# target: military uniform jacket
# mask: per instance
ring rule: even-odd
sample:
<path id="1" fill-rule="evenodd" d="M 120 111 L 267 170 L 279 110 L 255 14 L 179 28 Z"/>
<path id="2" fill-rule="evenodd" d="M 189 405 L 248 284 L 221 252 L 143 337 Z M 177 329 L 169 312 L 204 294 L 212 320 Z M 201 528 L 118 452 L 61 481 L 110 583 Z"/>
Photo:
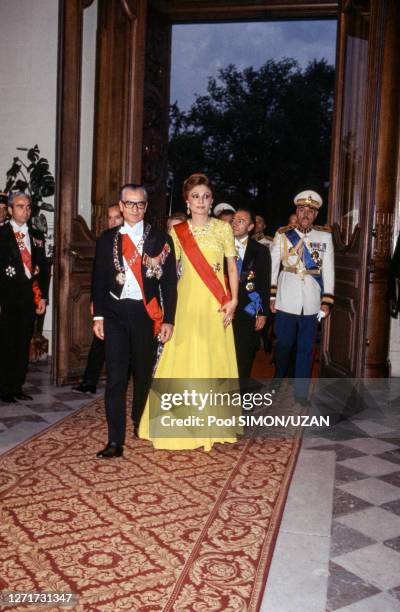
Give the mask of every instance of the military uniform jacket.
<path id="1" fill-rule="evenodd" d="M 174 324 L 177 296 L 177 284 L 176 263 L 172 239 L 165 233 L 154 228 L 150 228 L 145 224 L 146 237 L 143 244 L 143 251 L 141 268 L 143 285 L 146 302 L 150 302 L 154 296 L 162 307 L 164 312 L 163 322 Z M 122 237 L 119 226 L 104 231 L 97 242 L 92 281 L 92 292 L 94 317 L 104 317 L 107 305 L 120 298 L 123 288 L 123 283 L 118 282 L 118 269 L 123 269 L 122 244 Z M 158 278 L 144 263 L 144 253 L 150 258 L 158 257 L 167 243 L 169 251 L 162 266 L 162 274 Z"/>
<path id="2" fill-rule="evenodd" d="M 317 314 L 322 304 L 333 306 L 334 282 L 334 250 L 330 227 L 324 226 L 312 226 L 310 230 L 304 233 L 295 226 L 285 226 L 276 232 L 271 250 L 271 296 L 276 298 L 275 306 L 277 310 L 298 315 L 302 314 L 307 315 Z M 308 252 L 308 260 L 313 260 L 314 270 L 311 274 L 307 270 L 307 259 L 302 251 L 303 245 Z M 286 234 L 295 231 L 300 240 L 295 248 Z"/>
<path id="3" fill-rule="evenodd" d="M 32 268 L 33 272 L 31 279 L 27 277 L 18 244 L 11 224 L 9 222 L 0 228 L 0 302 L 7 302 L 29 299 L 33 298 L 32 283 L 37 280 L 43 298 L 47 300 L 50 280 L 49 265 L 46 259 L 45 250 L 45 243 L 43 234 L 39 231 L 33 228 L 29 228 L 28 232 L 30 240 Z"/>

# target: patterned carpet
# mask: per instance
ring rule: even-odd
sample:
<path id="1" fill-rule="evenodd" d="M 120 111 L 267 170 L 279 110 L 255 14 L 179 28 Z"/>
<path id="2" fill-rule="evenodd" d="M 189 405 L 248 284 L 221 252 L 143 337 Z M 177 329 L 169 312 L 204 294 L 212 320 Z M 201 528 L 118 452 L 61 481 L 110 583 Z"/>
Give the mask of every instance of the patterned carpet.
<path id="1" fill-rule="evenodd" d="M 76 593 L 77 603 L 73 610 L 126 610 L 138 612 L 169 611 L 258 611 L 287 493 L 299 449 L 299 440 L 243 440 L 235 444 L 216 445 L 209 454 L 200 450 L 187 452 L 154 451 L 152 445 L 147 441 L 128 440 L 123 459 L 105 461 L 95 460 L 95 452 L 103 446 L 106 435 L 102 400 L 97 401 L 3 456 L 1 476 L 0 553 L 2 561 L 0 590 Z"/>

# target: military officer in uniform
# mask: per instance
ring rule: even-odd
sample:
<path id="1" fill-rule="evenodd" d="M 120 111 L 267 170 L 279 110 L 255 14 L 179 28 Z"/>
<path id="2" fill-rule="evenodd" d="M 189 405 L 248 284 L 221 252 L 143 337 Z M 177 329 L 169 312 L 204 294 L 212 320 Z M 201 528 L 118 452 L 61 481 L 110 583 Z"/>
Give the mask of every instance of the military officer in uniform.
<path id="1" fill-rule="evenodd" d="M 311 374 L 313 349 L 319 320 L 329 316 L 334 300 L 334 251 L 330 227 L 324 226 L 315 226 L 314 222 L 322 205 L 322 199 L 319 194 L 311 190 L 306 190 L 298 194 L 293 200 L 296 206 L 297 224 L 280 228 L 276 233 L 271 251 L 272 270 L 271 275 L 271 311 L 276 312 L 275 331 L 277 339 L 276 352 L 276 378 L 283 378 L 287 373 L 291 351 L 296 347 L 295 380 L 295 392 L 296 400 L 303 404 L 307 402 L 308 384 L 306 380 Z"/>

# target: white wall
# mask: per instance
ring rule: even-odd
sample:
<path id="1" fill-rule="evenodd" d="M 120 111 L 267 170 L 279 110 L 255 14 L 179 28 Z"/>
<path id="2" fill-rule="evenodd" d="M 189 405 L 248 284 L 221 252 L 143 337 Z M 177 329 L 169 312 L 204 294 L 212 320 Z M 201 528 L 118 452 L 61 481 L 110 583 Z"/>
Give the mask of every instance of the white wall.
<path id="1" fill-rule="evenodd" d="M 0 150 L 0 189 L 4 188 L 6 181 L 6 172 L 10 166 L 14 156 L 19 155 L 24 159 L 24 153 L 16 151 L 16 147 L 31 147 L 37 143 L 42 156 L 48 159 L 52 173 L 55 173 L 56 129 L 57 57 L 58 39 L 58 0 L 0 0 L 0 72 L 1 76 L 0 99 L 0 123 L 1 127 Z M 50 337 L 52 325 L 52 309 L 48 308 L 45 321 L 46 336 Z M 49 233 L 53 234 L 53 214 L 48 214 Z M 54 197 L 46 200 L 54 204 Z"/>
<path id="2" fill-rule="evenodd" d="M 49 159 L 50 169 L 55 175 L 57 82 L 58 28 L 58 0 L 0 0 L 0 124 L 1 128 L 0 149 L 0 191 L 5 187 L 7 171 L 11 165 L 13 157 L 18 155 L 25 161 L 25 153 L 16 151 L 16 147 L 31 147 L 37 144 L 43 157 Z M 92 204 L 91 194 L 95 68 L 97 14 L 97 0 L 84 12 L 83 42 L 82 93 L 80 175 L 78 211 L 90 226 Z M 52 285 L 50 291 L 50 306 L 46 313 L 44 332 L 49 341 L 49 348 L 51 352 L 52 308 Z M 53 236 L 54 216 L 48 212 L 49 235 Z M 54 204 L 54 196 L 45 200 Z"/>

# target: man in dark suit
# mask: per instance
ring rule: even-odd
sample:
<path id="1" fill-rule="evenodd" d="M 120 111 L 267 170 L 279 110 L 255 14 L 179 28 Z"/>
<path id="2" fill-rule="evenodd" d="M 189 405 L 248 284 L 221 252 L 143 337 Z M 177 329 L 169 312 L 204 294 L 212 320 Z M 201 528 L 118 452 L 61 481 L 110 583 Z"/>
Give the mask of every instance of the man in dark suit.
<path id="1" fill-rule="evenodd" d="M 98 458 L 122 457 L 125 436 L 126 418 L 126 382 L 131 368 L 134 386 L 134 396 L 132 413 L 135 430 L 138 426 L 150 386 L 157 346 L 156 335 L 163 344 L 172 337 L 177 295 L 176 263 L 171 237 L 143 222 L 148 203 L 147 192 L 143 186 L 128 183 L 121 188 L 119 205 L 124 219 L 123 226 L 104 231 L 97 243 L 92 286 L 94 317 L 93 331 L 98 338 L 105 340 L 106 367 L 107 373 L 105 405 L 108 428 L 108 442 L 105 448 L 97 453 Z"/>
<path id="2" fill-rule="evenodd" d="M 235 213 L 232 224 L 238 256 L 237 261 L 239 277 L 239 284 L 238 305 L 233 323 L 236 350 L 239 374 L 240 379 L 250 379 L 252 366 L 257 348 L 257 333 L 265 326 L 269 312 L 269 304 L 271 261 L 269 250 L 263 245 L 249 238 L 255 224 L 254 214 L 249 210 L 242 208 Z"/>
<path id="3" fill-rule="evenodd" d="M 4 402 L 13 403 L 17 400 L 28 400 L 33 399 L 24 393 L 23 388 L 28 366 L 30 342 L 33 334 L 35 314 L 44 314 L 48 297 L 49 277 L 49 270 L 45 255 L 44 237 L 42 233 L 28 225 L 31 215 L 31 207 L 29 195 L 19 192 L 10 193 L 8 201 L 9 222 L 0 228 L 0 397 Z"/>

